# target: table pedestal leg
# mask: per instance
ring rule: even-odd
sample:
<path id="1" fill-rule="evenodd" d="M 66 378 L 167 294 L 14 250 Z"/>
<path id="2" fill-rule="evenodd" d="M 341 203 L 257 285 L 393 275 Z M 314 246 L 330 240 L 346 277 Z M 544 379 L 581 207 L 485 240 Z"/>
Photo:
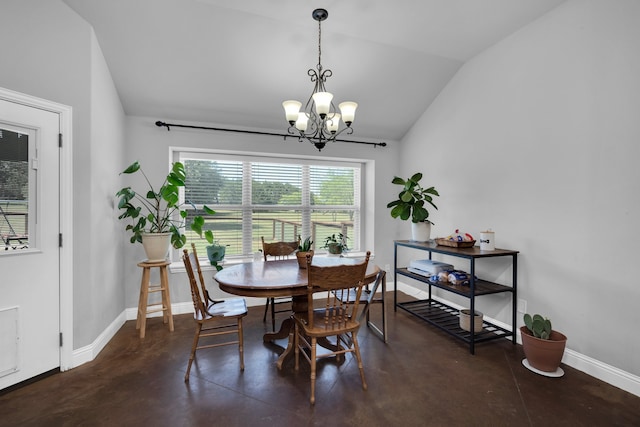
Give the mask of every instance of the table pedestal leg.
<path id="1" fill-rule="evenodd" d="M 277 367 L 280 371 L 284 362 L 287 357 L 292 354 L 294 343 L 295 326 L 295 322 L 291 316 L 283 321 L 281 329 L 282 332 L 287 326 L 288 330 L 288 341 L 286 349 L 283 352 L 278 359 L 277 363 Z"/>
<path id="2" fill-rule="evenodd" d="M 269 333 L 264 334 L 263 339 L 264 342 L 269 342 L 274 340 L 287 338 L 294 327 L 293 318 L 289 317 L 282 322 L 280 328 L 277 332 Z"/>

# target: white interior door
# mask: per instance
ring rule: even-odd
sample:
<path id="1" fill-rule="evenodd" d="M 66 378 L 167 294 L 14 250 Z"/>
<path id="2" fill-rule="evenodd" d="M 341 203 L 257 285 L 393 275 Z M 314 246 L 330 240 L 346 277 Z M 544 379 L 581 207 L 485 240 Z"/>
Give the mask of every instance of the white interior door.
<path id="1" fill-rule="evenodd" d="M 60 252 L 59 244 L 60 224 L 60 150 L 58 141 L 60 132 L 60 115 L 56 113 L 0 99 L 0 208 L 0 234 L 2 238 L 0 249 L 0 390 L 7 387 L 56 368 L 60 367 Z"/>

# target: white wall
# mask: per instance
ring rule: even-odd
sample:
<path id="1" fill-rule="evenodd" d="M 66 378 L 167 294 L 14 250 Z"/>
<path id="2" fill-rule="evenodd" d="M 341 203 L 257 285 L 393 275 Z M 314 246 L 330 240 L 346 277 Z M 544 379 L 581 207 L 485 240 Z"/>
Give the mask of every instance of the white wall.
<path id="1" fill-rule="evenodd" d="M 0 28 L 0 86 L 73 107 L 73 197 L 74 249 L 73 256 L 74 350 L 91 344 L 124 309 L 120 259 L 116 258 L 120 241 L 114 236 L 115 219 L 112 214 L 111 199 L 119 179 L 117 173 L 123 145 L 123 113 L 107 68 L 91 28 L 86 22 L 59 0 L 3 0 L 1 8 L 2 24 Z M 103 230 L 104 237 L 95 237 L 95 230 Z"/>
<path id="2" fill-rule="evenodd" d="M 92 30 L 91 39 L 91 108 L 90 197 L 90 216 L 88 226 L 90 230 L 100 230 L 100 233 L 84 233 L 78 243 L 82 251 L 86 242 L 90 241 L 89 265 L 90 291 L 89 303 L 85 303 L 76 309 L 83 320 L 89 317 L 96 317 L 95 324 L 105 327 L 121 314 L 124 306 L 123 263 L 122 255 L 124 242 L 117 238 L 121 225 L 116 219 L 119 214 L 115 195 L 121 181 L 119 174 L 124 152 L 125 133 L 124 128 L 125 115 L 107 65 L 95 35 Z"/>
<path id="3" fill-rule="evenodd" d="M 423 170 L 426 182 L 440 190 L 439 209 L 434 217 L 436 235 L 447 235 L 457 228 L 476 234 L 490 226 L 496 232 L 497 247 L 519 250 L 518 296 L 528 302 L 528 312 L 538 312 L 551 318 L 555 328 L 568 335 L 567 348 L 635 375 L 640 375 L 640 346 L 635 328 L 640 322 L 640 288 L 634 266 L 638 258 L 640 200 L 638 160 L 640 156 L 640 2 L 633 0 L 579 0 L 569 1 L 466 63 L 402 142 L 401 163 L 406 175 Z M 509 324 L 508 298 L 496 296 L 478 298 L 480 310 Z M 488 262 L 480 277 L 509 282 L 510 266 L 497 260 Z"/>
<path id="4" fill-rule="evenodd" d="M 169 165 L 169 147 L 204 148 L 248 152 L 341 158 L 358 159 L 368 162 L 368 168 L 374 168 L 374 174 L 370 179 L 375 185 L 376 193 L 368 195 L 369 201 L 364 207 L 364 214 L 373 219 L 372 227 L 365 231 L 368 238 L 363 245 L 363 250 L 371 250 L 375 255 L 375 262 L 383 267 L 393 262 L 393 244 L 395 225 L 386 208 L 388 190 L 397 164 L 398 154 L 397 143 L 391 143 L 385 148 L 354 144 L 340 143 L 330 144 L 320 153 L 309 143 L 299 143 L 294 137 L 284 141 L 282 137 L 232 133 L 216 131 L 196 130 L 172 127 L 170 131 L 156 126 L 155 122 L 159 120 L 172 123 L 171 119 L 161 117 L 151 118 L 129 116 L 127 120 L 126 132 L 129 143 L 126 148 L 125 161 L 119 169 L 123 170 L 134 161 L 138 159 L 152 183 L 162 181 L 166 175 Z M 140 244 L 131 245 L 127 243 L 123 252 L 126 283 L 126 307 L 137 307 L 140 273 L 135 263 L 144 258 L 143 250 Z M 170 274 L 171 297 L 173 303 L 191 302 L 186 273 Z M 220 124 L 191 123 L 175 120 L 181 124 L 193 124 L 201 126 L 226 127 Z M 127 184 L 136 188 L 139 177 L 127 176 Z M 122 223 L 122 240 L 127 242 L 129 236 L 124 233 L 124 223 Z M 222 291 L 211 286 L 217 295 L 222 295 Z M 282 132 L 286 125 L 283 118 L 283 129 L 269 131 Z M 364 193 L 372 193 L 372 188 L 366 188 Z"/>

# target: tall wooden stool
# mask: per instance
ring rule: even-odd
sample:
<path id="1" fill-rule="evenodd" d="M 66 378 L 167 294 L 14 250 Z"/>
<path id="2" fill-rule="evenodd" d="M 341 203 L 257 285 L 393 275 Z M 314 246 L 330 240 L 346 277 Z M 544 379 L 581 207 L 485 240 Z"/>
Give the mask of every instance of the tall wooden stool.
<path id="1" fill-rule="evenodd" d="M 170 296 L 167 267 L 170 263 L 169 261 L 153 262 L 142 262 L 136 264 L 143 269 L 141 284 L 136 326 L 140 331 L 140 339 L 145 337 L 146 320 L 147 314 L 162 311 L 163 313 L 163 323 L 168 323 L 170 331 L 174 331 L 174 326 L 171 308 Z M 148 294 L 161 291 L 162 299 L 161 303 L 148 304 Z M 150 276 L 152 268 L 159 268 L 160 278 L 160 284 L 150 284 Z"/>

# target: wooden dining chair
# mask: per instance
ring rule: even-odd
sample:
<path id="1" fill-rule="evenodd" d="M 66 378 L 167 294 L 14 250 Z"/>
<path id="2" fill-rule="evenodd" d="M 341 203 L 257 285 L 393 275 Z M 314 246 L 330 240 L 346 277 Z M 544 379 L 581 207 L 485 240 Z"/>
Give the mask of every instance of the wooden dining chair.
<path id="1" fill-rule="evenodd" d="M 295 369 L 299 370 L 299 357 L 301 353 L 311 365 L 311 391 L 310 400 L 311 404 L 315 404 L 315 388 L 317 359 L 354 353 L 356 358 L 363 389 L 367 388 L 357 335 L 360 325 L 357 316 L 360 298 L 364 284 L 365 275 L 371 252 L 367 252 L 364 261 L 358 264 L 330 266 L 316 266 L 311 264 L 311 257 L 307 255 L 307 273 L 308 277 L 307 292 L 308 311 L 294 314 L 295 327 L 294 336 L 295 360 Z M 331 337 L 336 337 L 330 353 L 317 354 L 317 344 L 319 339 L 325 340 Z M 325 305 L 321 308 L 314 309 L 314 294 L 321 293 L 326 293 L 323 299 Z M 351 289 L 356 289 L 356 294 L 353 301 L 341 300 L 336 295 L 347 295 Z"/>
<path id="2" fill-rule="evenodd" d="M 289 242 L 275 242 L 269 243 L 265 242 L 264 237 L 261 237 L 264 261 L 283 259 L 288 259 L 289 257 L 294 255 L 300 244 L 300 240 Z M 263 321 L 266 322 L 267 314 L 269 311 L 269 307 L 271 307 L 271 312 L 272 330 L 275 330 L 275 314 L 284 312 L 291 313 L 291 297 L 273 297 L 266 300 Z M 289 304 L 288 309 L 275 310 L 275 307 L 282 304 Z"/>
<path id="3" fill-rule="evenodd" d="M 387 335 L 387 325 L 385 299 L 386 289 L 386 271 L 380 270 L 377 275 L 366 283 L 360 295 L 359 302 L 362 307 L 357 320 L 362 323 L 364 319 L 367 325 L 377 337 L 386 343 L 388 342 Z M 342 301 L 353 304 L 357 295 L 357 288 L 351 288 L 348 292 L 338 291 L 336 296 Z M 379 303 L 381 306 L 381 325 L 376 325 L 370 318 L 370 308 L 373 303 Z M 382 285 L 381 293 L 377 294 L 379 286 Z"/>
<path id="4" fill-rule="evenodd" d="M 189 280 L 194 308 L 194 319 L 196 326 L 194 338 L 185 377 L 185 382 L 189 381 L 190 370 L 197 350 L 237 344 L 239 349 L 240 369 L 244 371 L 242 318 L 248 315 L 245 298 L 232 298 L 214 301 L 210 299 L 206 287 L 194 243 L 191 254 L 184 248 L 182 257 Z M 212 338 L 234 334 L 238 338 L 232 341 Z M 199 344 L 202 338 L 207 339 L 207 344 Z"/>

